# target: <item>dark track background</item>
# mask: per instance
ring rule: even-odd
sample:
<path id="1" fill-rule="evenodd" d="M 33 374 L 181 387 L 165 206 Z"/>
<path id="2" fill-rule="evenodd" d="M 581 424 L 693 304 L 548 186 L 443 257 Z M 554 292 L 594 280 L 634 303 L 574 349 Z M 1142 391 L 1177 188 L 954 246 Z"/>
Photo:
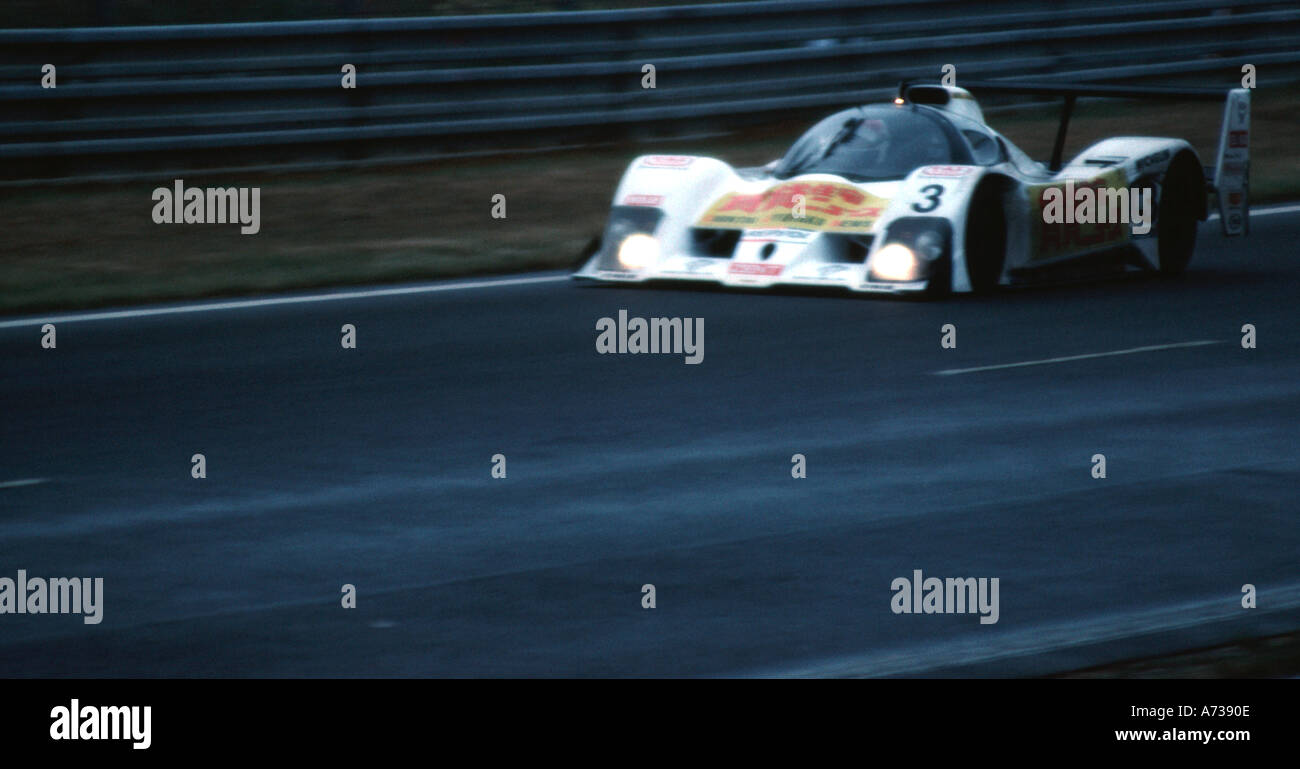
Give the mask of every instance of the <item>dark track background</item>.
<path id="1" fill-rule="evenodd" d="M 1178 282 L 1132 279 L 930 303 L 823 296 L 587 287 L 561 282 L 58 325 L 58 350 L 40 349 L 38 324 L 0 329 L 0 400 L 4 405 L 0 482 L 48 477 L 49 483 L 0 489 L 0 576 L 104 576 L 105 621 L 90 627 L 74 616 L 0 616 L 0 676 L 326 676 L 1042 673 L 1300 627 L 1300 536 L 1294 499 L 1300 475 L 1296 214 L 1257 217 L 1251 238 L 1227 242 L 1207 223 L 1189 276 Z M 623 308 L 631 315 L 705 318 L 705 362 L 689 367 L 676 355 L 597 355 L 594 322 Z M 890 581 L 916 569 L 935 577 L 1000 577 L 1001 621 L 984 627 L 974 615 L 892 615 Z M 1207 339 L 1221 344 L 950 376 L 935 371 Z M 1240 609 L 1242 583 L 1260 588 L 1260 609 Z M 339 326 L 356 324 L 359 350 L 340 349 Z M 207 455 L 208 479 L 190 479 L 191 454 Z M 342 584 L 358 586 L 358 609 L 339 608 Z M 939 348 L 942 324 L 957 325 L 958 349 Z M 1259 349 L 1240 348 L 1242 324 L 1258 327 Z M 490 478 L 490 456 L 507 455 L 508 479 Z M 808 479 L 791 479 L 790 456 L 807 455 Z M 641 584 L 656 584 L 658 609 L 641 609 Z M 1106 454 L 1108 479 L 1090 478 L 1092 454 Z"/>

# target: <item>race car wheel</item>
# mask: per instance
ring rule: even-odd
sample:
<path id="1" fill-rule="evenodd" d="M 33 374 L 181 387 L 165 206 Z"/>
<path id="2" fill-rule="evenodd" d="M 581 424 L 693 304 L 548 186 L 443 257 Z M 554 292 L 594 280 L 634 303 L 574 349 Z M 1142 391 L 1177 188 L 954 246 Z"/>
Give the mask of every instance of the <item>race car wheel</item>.
<path id="1" fill-rule="evenodd" d="M 1187 155 L 1176 157 L 1162 180 L 1162 190 L 1157 222 L 1159 265 L 1160 272 L 1166 276 L 1181 275 L 1186 269 L 1194 251 L 1197 233 L 1200 203 L 1205 193 L 1202 175 Z"/>
<path id="2" fill-rule="evenodd" d="M 966 269 L 972 291 L 976 293 L 986 293 L 994 290 L 999 284 L 1002 276 L 1006 246 L 1006 225 L 999 185 L 995 180 L 990 179 L 981 184 L 974 194 L 968 214 L 965 244 Z"/>

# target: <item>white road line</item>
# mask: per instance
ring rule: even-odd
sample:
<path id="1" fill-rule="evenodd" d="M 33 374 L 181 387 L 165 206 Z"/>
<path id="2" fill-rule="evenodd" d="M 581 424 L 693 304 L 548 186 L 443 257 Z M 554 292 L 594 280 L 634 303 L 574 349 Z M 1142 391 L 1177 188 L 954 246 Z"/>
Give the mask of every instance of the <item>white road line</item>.
<path id="1" fill-rule="evenodd" d="M 1261 216 L 1265 216 L 1282 213 L 1300 212 L 1300 204 L 1292 204 L 1257 210 L 1252 208 L 1249 214 L 1252 218 Z M 1220 218 L 1219 213 L 1211 213 L 1206 221 L 1211 221 Z"/>
<path id="2" fill-rule="evenodd" d="M 957 369 L 950 369 L 933 372 L 937 375 L 944 376 L 969 373 L 1059 363 L 1087 359 L 1140 353 L 1153 351 L 1210 345 L 1220 343 L 1222 340 L 1200 340 L 1170 344 L 1145 346 L 1121 350 L 1052 358 L 1003 364 Z"/>
<path id="3" fill-rule="evenodd" d="M 29 479 L 22 479 L 10 481 L 0 482 L 0 489 L 5 489 L 36 485 L 49 482 L 49 478 L 31 478 Z"/>
<path id="4" fill-rule="evenodd" d="M 568 274 L 484 280 L 338 292 L 309 295 L 215 302 L 156 308 L 140 308 L 116 311 L 84 313 L 0 321 L 0 328 L 24 327 L 38 324 L 135 318 L 176 314 L 206 312 L 268 306 L 332 301 L 376 297 L 442 292 L 515 285 L 522 285 L 571 280 Z"/>

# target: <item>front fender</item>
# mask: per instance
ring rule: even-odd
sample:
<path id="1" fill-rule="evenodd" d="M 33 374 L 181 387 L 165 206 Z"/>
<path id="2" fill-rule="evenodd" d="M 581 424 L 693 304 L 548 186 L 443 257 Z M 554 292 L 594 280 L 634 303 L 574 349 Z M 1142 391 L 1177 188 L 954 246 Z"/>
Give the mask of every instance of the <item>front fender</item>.
<path id="1" fill-rule="evenodd" d="M 687 250 L 690 227 L 698 213 L 724 190 L 735 184 L 738 176 L 728 164 L 717 159 L 699 156 L 647 155 L 634 159 L 623 174 L 611 202 L 611 212 L 642 210 L 656 221 L 656 236 L 661 239 L 662 253 L 678 253 Z M 609 256 L 608 250 L 618 245 L 602 241 L 599 248 L 580 271 L 579 275 L 590 275 L 601 260 Z"/>
<path id="2" fill-rule="evenodd" d="M 886 211 L 876 225 L 878 236 L 874 240 L 868 262 L 885 243 L 885 236 L 894 220 L 921 216 L 942 218 L 948 222 L 953 233 L 950 253 L 949 288 L 953 291 L 967 291 L 971 289 L 965 266 L 964 239 L 961 235 L 965 230 L 970 200 L 980 181 L 988 171 L 987 167 L 970 165 L 934 165 L 917 168 L 904 179 Z"/>

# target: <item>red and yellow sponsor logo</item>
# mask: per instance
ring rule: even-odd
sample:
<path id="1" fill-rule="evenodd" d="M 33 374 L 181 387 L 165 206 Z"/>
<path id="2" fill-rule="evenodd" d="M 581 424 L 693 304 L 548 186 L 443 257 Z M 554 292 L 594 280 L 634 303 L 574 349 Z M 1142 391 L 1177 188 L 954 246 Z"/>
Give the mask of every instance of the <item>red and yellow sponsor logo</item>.
<path id="1" fill-rule="evenodd" d="M 1081 222 L 1077 221 L 1050 223 L 1044 221 L 1045 194 L 1048 189 L 1060 189 L 1064 206 L 1073 208 L 1077 201 L 1064 199 L 1067 187 L 1064 181 L 1041 185 L 1033 185 L 1028 188 L 1031 208 L 1033 243 L 1030 259 L 1036 261 L 1081 252 L 1108 245 L 1117 245 L 1129 238 L 1130 225 L 1118 221 L 1104 222 Z M 1095 201 L 1100 190 L 1126 188 L 1126 177 L 1122 169 L 1116 169 L 1087 180 L 1074 180 L 1073 188 L 1076 196 L 1085 188 L 1091 188 Z"/>
<path id="2" fill-rule="evenodd" d="M 890 200 L 874 196 L 848 184 L 828 182 L 786 182 L 754 194 L 729 193 L 713 203 L 700 219 L 696 226 L 723 229 L 788 228 L 854 233 L 867 232 L 884 211 Z"/>

